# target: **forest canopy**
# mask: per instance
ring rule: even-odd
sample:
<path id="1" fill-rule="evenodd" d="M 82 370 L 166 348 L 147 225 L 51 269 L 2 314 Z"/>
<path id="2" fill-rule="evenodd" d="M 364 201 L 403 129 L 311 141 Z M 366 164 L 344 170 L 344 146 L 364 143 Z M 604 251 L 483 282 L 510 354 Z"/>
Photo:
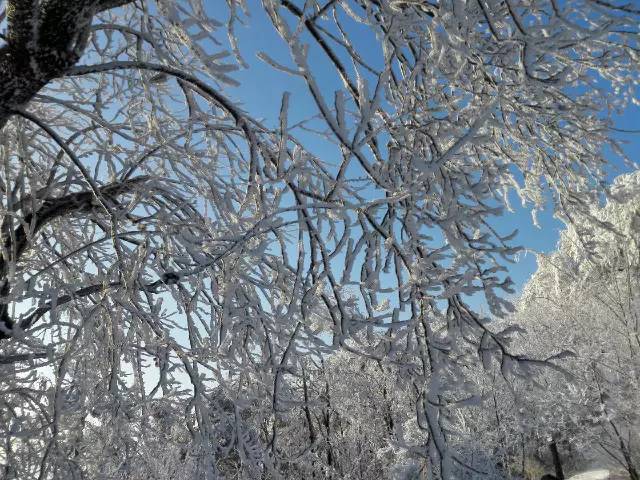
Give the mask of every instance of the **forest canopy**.
<path id="1" fill-rule="evenodd" d="M 4 0 L 0 1 L 0 463 L 6 479 L 377 478 L 526 478 L 525 456 L 540 446 L 557 448 L 600 408 L 609 439 L 602 446 L 637 480 L 637 419 L 627 410 L 637 392 L 637 376 L 602 387 L 614 378 L 609 356 L 627 369 L 638 352 L 637 253 L 629 242 L 637 225 L 614 221 L 615 207 L 594 214 L 605 199 L 623 199 L 608 181 L 613 167 L 634 168 L 620 141 L 616 115 L 638 104 L 640 5 L 619 0 L 305 0 L 133 0 Z M 544 263 L 522 298 L 528 303 L 535 285 L 548 281 L 555 300 L 570 301 L 627 278 L 623 303 L 582 314 L 578 304 L 561 310 L 580 317 L 566 325 L 549 319 L 550 308 L 522 304 L 532 318 L 513 315 L 515 288 L 508 271 L 523 246 L 516 232 L 497 225 L 515 198 L 534 215 L 545 207 L 569 226 L 554 257 L 563 267 L 551 276 Z M 576 329 L 597 323 L 597 333 L 563 344 L 523 341 L 522 326 Z M 289 79 L 281 85 L 265 82 L 262 97 L 277 101 L 275 111 L 262 111 L 247 86 L 257 64 Z M 276 37 L 251 59 L 242 32 Z M 585 406 L 577 420 L 563 397 Z M 576 377 L 585 381 L 584 398 L 575 396 Z M 507 407 L 512 398 L 522 398 L 518 412 Z M 523 420 L 522 409 L 544 414 Z M 604 346 L 596 359 L 590 341 Z"/>

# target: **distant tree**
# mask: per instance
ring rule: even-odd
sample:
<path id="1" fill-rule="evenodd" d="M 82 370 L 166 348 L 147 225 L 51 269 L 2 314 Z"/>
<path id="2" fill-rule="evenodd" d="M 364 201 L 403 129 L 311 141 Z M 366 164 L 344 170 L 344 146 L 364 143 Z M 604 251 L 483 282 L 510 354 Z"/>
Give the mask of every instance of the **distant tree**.
<path id="1" fill-rule="evenodd" d="M 518 250 L 511 234 L 494 228 L 514 189 L 534 211 L 551 198 L 557 217 L 580 226 L 605 188 L 606 150 L 622 153 L 613 137 L 612 113 L 637 100 L 639 9 L 614 0 L 476 0 L 472 1 L 284 0 L 205 2 L 198 0 L 2 0 L 0 7 L 0 235 L 0 460 L 5 478 L 137 478 L 150 462 L 179 458 L 173 478 L 277 478 L 291 465 L 277 451 L 285 417 L 305 406 L 303 366 L 346 350 L 399 371 L 409 384 L 418 443 L 404 446 L 431 477 L 454 478 L 475 474 L 470 462 L 457 450 L 454 409 L 471 395 L 464 375 L 471 369 L 498 361 L 503 375 L 523 375 L 543 362 L 510 352 L 507 337 L 468 304 L 473 294 L 485 299 L 492 316 L 502 316 L 512 308 L 502 293 L 513 291 L 505 266 Z M 282 92 L 277 122 L 261 121 L 241 107 L 233 71 L 247 66 L 236 32 L 262 8 L 288 52 L 263 52 L 262 60 L 307 87 L 307 99 Z M 370 425 L 376 447 L 391 441 L 391 431 Z M 313 134 L 336 152 L 322 157 L 312 154 Z M 295 105 L 313 105 L 312 119 L 292 121 Z M 299 444 L 300 464 L 312 460 L 311 434 Z"/>
<path id="2" fill-rule="evenodd" d="M 547 412 L 537 417 L 539 425 L 547 424 L 555 434 L 571 438 L 572 442 L 593 453 L 594 446 L 628 471 L 630 479 L 637 479 L 640 458 L 639 417 L 636 405 L 640 402 L 640 250 L 640 175 L 636 173 L 618 177 L 612 189 L 612 196 L 603 208 L 592 208 L 592 216 L 601 226 L 593 230 L 593 222 L 575 225 L 563 232 L 556 252 L 540 257 L 539 269 L 525 288 L 519 316 L 529 329 L 537 345 L 531 346 L 550 356 L 554 350 L 570 348 L 576 355 L 566 361 L 565 367 L 572 375 L 571 379 L 548 376 L 544 382 L 545 388 L 536 398 Z"/>

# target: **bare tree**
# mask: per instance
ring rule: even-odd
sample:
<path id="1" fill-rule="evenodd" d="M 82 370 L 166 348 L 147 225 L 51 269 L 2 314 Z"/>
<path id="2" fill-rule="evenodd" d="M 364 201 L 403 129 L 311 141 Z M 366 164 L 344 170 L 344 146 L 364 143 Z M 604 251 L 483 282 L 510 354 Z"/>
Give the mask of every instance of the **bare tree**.
<path id="1" fill-rule="evenodd" d="M 410 380 L 421 438 L 409 450 L 425 462 L 431 475 L 448 478 L 476 472 L 453 447 L 451 407 L 468 398 L 463 372 L 472 365 L 498 363 L 504 375 L 523 375 L 543 362 L 509 352 L 508 333 L 492 329 L 488 319 L 469 306 L 469 297 L 480 294 L 496 317 L 511 309 L 501 293 L 513 291 L 505 267 L 517 251 L 511 232 L 499 232 L 494 224 L 514 190 L 536 210 L 551 197 L 557 216 L 571 223 L 586 215 L 604 187 L 605 146 L 619 153 L 610 113 L 637 99 L 639 10 L 632 4 L 595 0 L 547 0 L 380 2 L 376 0 L 223 2 L 210 5 L 199 0 L 6 0 L 1 3 L 0 154 L 1 158 L 0 357 L 3 425 L 1 460 L 8 478 L 144 478 L 160 437 L 185 468 L 162 473 L 169 478 L 278 476 L 287 466 L 278 432 L 283 414 L 300 406 L 299 387 L 305 356 L 319 361 L 340 349 L 401 367 Z M 263 52 L 261 60 L 305 85 L 307 99 L 281 92 L 281 108 L 274 125 L 251 116 L 230 93 L 235 69 L 247 67 L 236 31 L 261 8 L 291 55 L 287 62 Z M 307 146 L 310 132 L 338 148 L 336 158 L 317 157 Z M 292 102 L 306 101 L 314 107 L 313 119 L 292 123 Z M 328 67 L 340 87 L 334 91 L 317 76 Z M 112 446 L 102 458 L 93 454 L 96 443 Z"/>

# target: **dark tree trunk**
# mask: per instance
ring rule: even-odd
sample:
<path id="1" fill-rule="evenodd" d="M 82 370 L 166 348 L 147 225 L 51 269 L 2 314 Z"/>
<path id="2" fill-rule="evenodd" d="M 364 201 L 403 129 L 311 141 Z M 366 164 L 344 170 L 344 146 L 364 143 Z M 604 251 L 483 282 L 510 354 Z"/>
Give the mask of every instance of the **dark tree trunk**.
<path id="1" fill-rule="evenodd" d="M 309 435 L 310 445 L 314 445 L 316 441 L 316 433 L 314 428 L 313 421 L 309 405 L 310 399 L 309 397 L 308 388 L 305 368 L 303 366 L 302 371 L 303 384 L 304 404 L 304 411 L 309 431 Z"/>
<path id="2" fill-rule="evenodd" d="M 4 127 L 10 116 L 23 107 L 46 85 L 55 78 L 60 78 L 77 63 L 85 49 L 89 37 L 92 18 L 98 12 L 129 3 L 133 0 L 51 0 L 47 2 L 39 2 L 35 0 L 8 0 L 6 4 L 7 20 L 6 44 L 0 50 L 0 130 Z"/>
<path id="3" fill-rule="evenodd" d="M 552 456 L 552 460 L 554 465 L 555 475 L 558 480 L 564 480 L 564 475 L 561 460 L 557 446 L 556 440 L 554 440 L 549 444 L 549 448 Z"/>

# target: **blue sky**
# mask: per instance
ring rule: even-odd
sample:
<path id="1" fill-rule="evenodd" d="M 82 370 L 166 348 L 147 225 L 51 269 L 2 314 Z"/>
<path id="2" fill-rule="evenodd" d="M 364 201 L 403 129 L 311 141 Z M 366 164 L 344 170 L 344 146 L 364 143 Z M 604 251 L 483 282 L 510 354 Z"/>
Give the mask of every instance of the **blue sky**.
<path id="1" fill-rule="evenodd" d="M 276 70 L 258 58 L 259 51 L 268 52 L 270 57 L 286 66 L 292 67 L 289 51 L 276 32 L 258 0 L 247 0 L 251 17 L 245 25 L 236 24 L 240 50 L 249 68 L 236 71 L 232 76 L 241 83 L 229 92 L 234 99 L 241 101 L 243 108 L 273 127 L 277 124 L 282 92 L 291 91 L 290 108 L 290 125 L 317 113 L 303 80 Z M 523 207 L 514 193 L 511 204 L 514 212 L 508 212 L 493 224 L 504 234 L 518 228 L 519 234 L 514 241 L 522 246 L 526 249 L 518 256 L 518 262 L 512 265 L 509 272 L 518 292 L 536 268 L 534 252 L 548 252 L 554 249 L 563 224 L 553 217 L 553 210 L 549 207 L 537 214 L 539 227 L 534 226 L 529 205 Z M 338 151 L 335 147 L 314 136 L 302 134 L 307 147 L 320 157 L 328 159 L 337 158 Z M 318 82 L 331 98 L 335 90 L 343 87 L 333 68 L 326 63 L 327 70 L 317 69 Z M 627 130 L 640 129 L 640 108 L 632 107 L 623 114 L 616 117 L 616 127 Z M 628 142 L 623 148 L 632 161 L 640 161 L 640 133 L 620 133 L 618 139 Z M 361 55 L 375 62 L 379 47 L 372 37 L 355 35 L 356 41 L 360 39 Z M 609 179 L 630 170 L 611 154 L 612 163 Z M 324 55 L 319 51 L 310 50 L 314 65 L 321 65 L 325 62 Z"/>

